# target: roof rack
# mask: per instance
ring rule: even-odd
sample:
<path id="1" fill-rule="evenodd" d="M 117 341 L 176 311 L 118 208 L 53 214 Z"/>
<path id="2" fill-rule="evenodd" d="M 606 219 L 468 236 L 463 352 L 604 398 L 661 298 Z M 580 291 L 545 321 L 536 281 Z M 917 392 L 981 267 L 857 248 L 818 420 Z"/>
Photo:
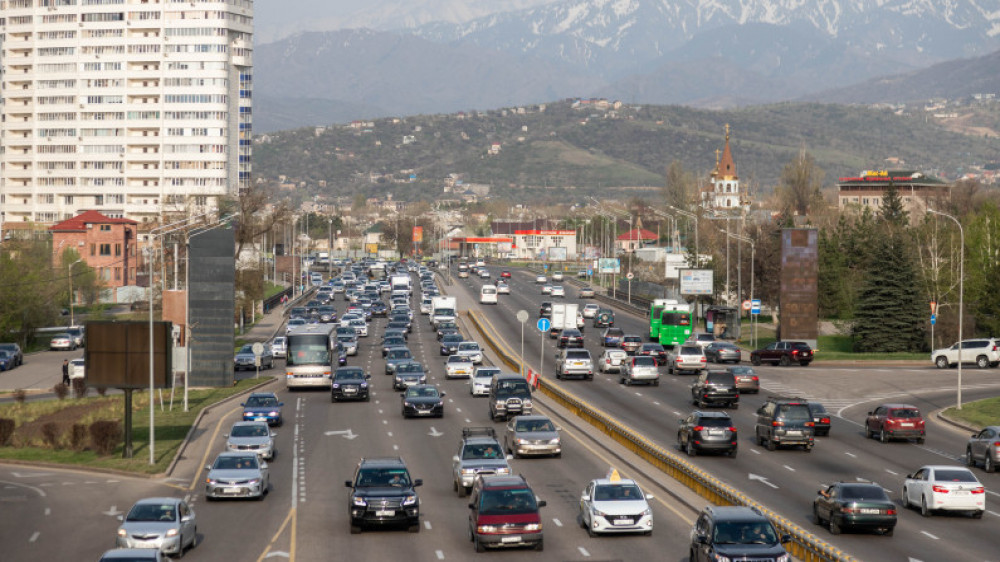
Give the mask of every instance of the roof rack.
<path id="1" fill-rule="evenodd" d="M 480 437 L 489 437 L 496 438 L 496 433 L 494 428 L 489 426 L 475 426 L 471 427 L 462 427 L 462 436 L 463 438 L 479 436 Z"/>

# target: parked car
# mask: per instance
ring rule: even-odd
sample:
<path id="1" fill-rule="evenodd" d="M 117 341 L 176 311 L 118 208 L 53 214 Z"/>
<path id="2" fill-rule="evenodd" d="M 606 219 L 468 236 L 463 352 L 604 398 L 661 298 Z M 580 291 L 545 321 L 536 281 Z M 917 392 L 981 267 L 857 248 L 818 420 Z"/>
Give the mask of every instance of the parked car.
<path id="1" fill-rule="evenodd" d="M 736 380 L 737 386 L 737 390 L 742 393 L 750 393 L 757 394 L 760 390 L 760 383 L 759 378 L 752 367 L 748 366 L 733 366 L 726 369 L 733 374 Z"/>
<path id="2" fill-rule="evenodd" d="M 975 518 L 981 518 L 986 510 L 986 496 L 985 489 L 968 467 L 929 465 L 921 468 L 914 473 L 907 475 L 904 481 L 901 500 L 904 507 L 918 507 L 924 517 L 928 517 L 935 511 L 960 511 L 969 513 Z"/>
<path id="3" fill-rule="evenodd" d="M 580 522 L 587 530 L 589 536 L 593 537 L 602 534 L 639 533 L 648 536 L 652 534 L 653 526 L 653 514 L 647 500 L 653 497 L 645 494 L 634 480 L 621 478 L 617 471 L 613 471 L 608 477 L 593 480 L 589 482 L 580 497 Z"/>
<path id="4" fill-rule="evenodd" d="M 738 363 L 741 361 L 742 353 L 739 347 L 729 342 L 719 341 L 714 341 L 703 347 L 707 361 L 715 363 L 725 363 L 729 362 Z"/>
<path id="5" fill-rule="evenodd" d="M 257 357 L 253 349 L 254 344 L 244 344 L 234 356 L 234 369 L 238 371 L 246 369 L 253 370 L 258 368 Z M 269 369 L 273 368 L 274 357 L 269 346 L 263 345 L 262 353 L 259 357 L 259 369 Z"/>
<path id="6" fill-rule="evenodd" d="M 978 368 L 996 367 L 1000 362 L 1000 342 L 995 338 L 981 338 L 964 340 L 956 343 L 950 347 L 934 350 L 930 358 L 938 368 L 956 367 L 958 363 L 958 355 L 961 347 L 962 364 L 975 364 Z"/>
<path id="7" fill-rule="evenodd" d="M 896 504 L 890 499 L 881 485 L 869 482 L 837 482 L 819 490 L 813 504 L 813 522 L 819 525 L 826 524 L 833 535 L 839 535 L 844 530 L 875 530 L 887 536 L 892 536 L 897 520 Z"/>
<path id="8" fill-rule="evenodd" d="M 134 504 L 124 516 L 119 515 L 118 519 L 122 522 L 117 531 L 116 547 L 125 548 L 158 549 L 162 554 L 181 556 L 185 550 L 195 547 L 198 542 L 197 524 L 196 515 L 184 499 L 169 497 L 153 497 L 140 500 Z"/>
<path id="9" fill-rule="evenodd" d="M 85 328 L 81 326 L 74 326 L 66 329 L 66 333 L 68 333 L 73 340 L 76 347 L 85 347 L 86 341 L 85 332 Z"/>
<path id="10" fill-rule="evenodd" d="M 973 434 L 967 444 L 965 461 L 967 465 L 971 467 L 976 465 L 981 462 L 983 466 L 984 471 L 988 473 L 995 472 L 1000 464 L 1000 426 L 988 426 L 976 434 Z"/>
<path id="11" fill-rule="evenodd" d="M 16 363 L 14 358 L 9 352 L 4 350 L 0 350 L 0 372 L 10 370 L 14 368 Z"/>
<path id="12" fill-rule="evenodd" d="M 918 444 L 923 444 L 925 439 L 925 422 L 918 408 L 908 404 L 888 403 L 880 405 L 868 413 L 865 424 L 866 436 L 870 438 L 877 438 L 883 443 L 887 443 L 891 440 L 905 440 L 916 439 Z"/>
<path id="13" fill-rule="evenodd" d="M 753 365 L 758 366 L 765 362 L 785 366 L 797 363 L 802 366 L 807 366 L 814 359 L 814 352 L 806 342 L 796 341 L 780 341 L 770 343 L 766 347 L 752 351 L 750 355 L 750 360 Z"/>
<path id="14" fill-rule="evenodd" d="M 15 367 L 23 364 L 24 360 L 23 353 L 19 344 L 12 342 L 0 343 L 0 350 L 7 351 L 9 355 L 13 358 Z"/>
<path id="15" fill-rule="evenodd" d="M 78 348 L 72 337 L 67 333 L 60 333 L 51 338 L 49 346 L 50 350 L 74 350 Z"/>

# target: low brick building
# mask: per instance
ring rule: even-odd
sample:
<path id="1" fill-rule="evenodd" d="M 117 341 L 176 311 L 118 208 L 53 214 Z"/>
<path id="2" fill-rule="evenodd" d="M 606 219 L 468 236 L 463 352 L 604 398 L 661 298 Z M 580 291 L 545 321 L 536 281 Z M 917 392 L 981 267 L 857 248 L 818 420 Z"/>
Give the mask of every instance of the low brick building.
<path id="1" fill-rule="evenodd" d="M 96 211 L 87 211 L 79 215 L 56 224 L 48 229 L 52 234 L 53 261 L 54 265 L 61 265 L 62 254 L 68 249 L 75 250 L 88 266 L 95 270 L 97 277 L 105 288 L 114 288 L 136 284 L 136 271 L 140 264 L 137 242 L 138 223 L 134 220 L 108 217 Z"/>

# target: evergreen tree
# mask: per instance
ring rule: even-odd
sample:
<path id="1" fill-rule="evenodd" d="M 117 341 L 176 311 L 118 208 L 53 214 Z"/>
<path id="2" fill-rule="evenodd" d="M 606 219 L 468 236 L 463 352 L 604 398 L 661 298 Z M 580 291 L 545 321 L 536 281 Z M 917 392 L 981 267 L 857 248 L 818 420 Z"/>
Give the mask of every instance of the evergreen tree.
<path id="1" fill-rule="evenodd" d="M 890 182 L 884 193 L 879 213 L 880 218 L 892 228 L 904 227 L 909 224 L 909 216 L 903 205 L 903 202 L 895 185 L 894 182 Z"/>
<path id="2" fill-rule="evenodd" d="M 860 290 L 855 314 L 854 341 L 855 350 L 859 352 L 916 352 L 926 348 L 924 300 L 920 291 L 913 259 L 914 254 L 906 243 L 903 234 L 889 232 L 874 241 L 871 266 Z"/>

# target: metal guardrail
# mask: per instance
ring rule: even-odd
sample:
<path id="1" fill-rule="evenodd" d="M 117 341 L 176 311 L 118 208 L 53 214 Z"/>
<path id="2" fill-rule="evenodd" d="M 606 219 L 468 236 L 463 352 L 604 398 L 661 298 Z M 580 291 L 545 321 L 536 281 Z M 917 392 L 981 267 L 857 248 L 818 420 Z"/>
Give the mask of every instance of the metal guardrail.
<path id="1" fill-rule="evenodd" d="M 539 391 L 630 450 L 716 505 L 735 505 L 756 507 L 775 524 L 781 534 L 790 534 L 793 539 L 787 550 L 794 556 L 806 562 L 859 562 L 855 558 L 834 547 L 712 475 L 690 463 L 685 459 L 656 445 L 609 414 L 540 377 Z M 507 367 L 516 372 L 520 371 L 521 364 L 517 354 L 492 336 L 496 331 L 488 320 L 476 311 L 470 311 L 466 314 L 490 347 Z"/>
<path id="2" fill-rule="evenodd" d="M 291 299 L 292 289 L 293 288 L 289 287 L 282 291 L 268 298 L 263 301 L 263 311 L 265 314 L 280 305 L 283 297 L 287 296 Z"/>

